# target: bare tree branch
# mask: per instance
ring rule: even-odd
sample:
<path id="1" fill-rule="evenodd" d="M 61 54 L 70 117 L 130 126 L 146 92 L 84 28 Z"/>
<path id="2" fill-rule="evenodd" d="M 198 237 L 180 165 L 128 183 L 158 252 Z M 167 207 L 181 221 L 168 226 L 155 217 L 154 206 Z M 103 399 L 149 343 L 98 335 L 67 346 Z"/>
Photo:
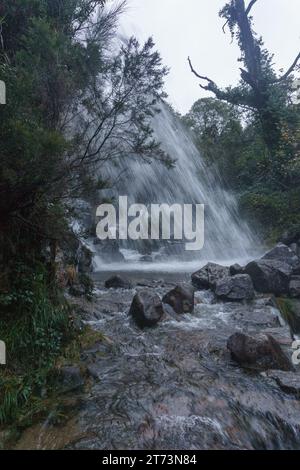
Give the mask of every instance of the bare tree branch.
<path id="1" fill-rule="evenodd" d="M 285 74 L 276 80 L 275 79 L 274 83 L 278 82 L 283 81 L 288 78 L 288 76 L 292 73 L 298 62 L 300 58 L 300 52 L 299 52 L 296 58 L 290 67 Z"/>
<path id="2" fill-rule="evenodd" d="M 250 12 L 252 8 L 257 1 L 258 0 L 251 0 L 245 12 L 247 16 L 248 15 L 249 15 Z"/>
<path id="3" fill-rule="evenodd" d="M 202 80 L 208 81 L 209 83 L 214 84 L 214 82 L 210 79 L 207 77 L 199 75 L 193 67 L 190 57 L 188 57 L 188 61 L 190 66 L 190 68 L 193 74 L 197 77 Z"/>

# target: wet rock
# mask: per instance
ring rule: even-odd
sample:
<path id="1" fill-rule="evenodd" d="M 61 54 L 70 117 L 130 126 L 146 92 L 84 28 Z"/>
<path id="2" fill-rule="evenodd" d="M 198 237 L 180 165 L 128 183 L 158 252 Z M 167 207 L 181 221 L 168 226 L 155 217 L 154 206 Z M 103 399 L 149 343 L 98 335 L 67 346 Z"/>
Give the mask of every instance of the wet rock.
<path id="1" fill-rule="evenodd" d="M 217 281 L 229 275 L 229 268 L 213 263 L 208 263 L 202 268 L 193 274 L 192 275 L 192 282 L 193 286 L 200 290 L 205 289 L 214 288 Z"/>
<path id="2" fill-rule="evenodd" d="M 101 241 L 96 245 L 97 253 L 103 261 L 108 263 L 117 262 L 121 262 L 125 261 L 125 257 L 123 255 L 120 251 L 119 246 L 116 240 L 104 240 L 106 241 Z"/>
<path id="3" fill-rule="evenodd" d="M 233 265 L 229 267 L 230 275 L 235 276 L 233 275 L 244 274 L 245 272 L 245 268 L 236 263 L 236 264 Z"/>
<path id="4" fill-rule="evenodd" d="M 295 372 L 278 371 L 270 370 L 265 374 L 269 377 L 275 380 L 282 390 L 287 393 L 296 395 L 300 398 L 300 375 L 293 373 Z"/>
<path id="5" fill-rule="evenodd" d="M 160 321 L 164 315 L 164 311 L 161 299 L 158 295 L 150 291 L 146 290 L 140 290 L 134 297 L 130 308 L 129 313 L 140 328 L 149 327 L 156 325 Z"/>
<path id="6" fill-rule="evenodd" d="M 153 260 L 151 255 L 145 255 L 141 257 L 140 260 L 142 262 L 152 262 Z"/>
<path id="7" fill-rule="evenodd" d="M 118 275 L 114 275 L 105 281 L 105 287 L 108 288 L 117 288 L 130 289 L 133 287 L 130 281 L 129 280 Z"/>
<path id="8" fill-rule="evenodd" d="M 276 369 L 287 371 L 294 369 L 289 358 L 285 355 L 277 341 L 270 335 L 262 334 L 258 334 L 254 336 L 250 336 L 242 333 L 235 333 L 228 339 L 227 346 L 230 351 L 233 358 L 235 360 L 243 367 L 259 370 Z"/>
<path id="9" fill-rule="evenodd" d="M 300 296 L 300 276 L 292 276 L 291 279 L 289 286 L 289 292 L 291 297 L 295 298 L 299 298 Z"/>
<path id="10" fill-rule="evenodd" d="M 250 262 L 245 269 L 245 273 L 251 277 L 255 290 L 262 293 L 272 293 L 276 295 L 287 294 L 289 290 L 289 285 L 290 277 L 292 273 L 292 269 L 291 265 L 279 260 L 271 259 L 261 259 Z"/>
<path id="11" fill-rule="evenodd" d="M 261 259 L 266 260 L 277 260 L 290 265 L 295 266 L 299 261 L 299 259 L 292 249 L 287 246 L 283 244 L 279 244 L 276 246 L 264 255 Z"/>
<path id="12" fill-rule="evenodd" d="M 84 386 L 84 379 L 81 371 L 79 367 L 75 366 L 67 366 L 60 368 L 57 375 L 59 386 L 59 388 L 62 393 L 66 393 L 80 389 Z"/>
<path id="13" fill-rule="evenodd" d="M 250 276 L 246 274 L 239 274 L 231 277 L 227 277 L 216 282 L 215 293 L 218 297 L 224 300 L 234 301 L 249 300 L 254 299 L 254 289 L 252 281 Z"/>
<path id="14" fill-rule="evenodd" d="M 177 314 L 192 313 L 194 309 L 194 290 L 192 286 L 182 284 L 178 285 L 164 296 L 162 300 L 163 303 L 170 305 Z"/>
<path id="15" fill-rule="evenodd" d="M 296 264 L 293 268 L 293 275 L 300 275 L 300 262 Z"/>

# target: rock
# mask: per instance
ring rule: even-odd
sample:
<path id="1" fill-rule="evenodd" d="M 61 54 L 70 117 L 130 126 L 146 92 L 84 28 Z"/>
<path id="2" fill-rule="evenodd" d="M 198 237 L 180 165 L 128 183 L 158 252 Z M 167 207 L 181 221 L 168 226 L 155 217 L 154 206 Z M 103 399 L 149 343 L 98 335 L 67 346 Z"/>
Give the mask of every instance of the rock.
<path id="1" fill-rule="evenodd" d="M 121 262 L 125 261 L 125 257 L 123 255 L 120 251 L 119 246 L 116 240 L 107 240 L 103 241 L 99 240 L 101 241 L 96 245 L 97 253 L 104 262 L 111 263 L 116 262 Z"/>
<path id="2" fill-rule="evenodd" d="M 245 273 L 251 277 L 255 290 L 262 293 L 272 293 L 276 295 L 287 294 L 289 290 L 289 283 L 292 272 L 292 267 L 288 264 L 278 260 L 272 259 L 262 259 L 260 260 L 252 261 L 245 267 Z"/>
<path id="3" fill-rule="evenodd" d="M 192 283 L 198 290 L 205 289 L 214 288 L 217 281 L 229 275 L 229 268 L 213 263 L 208 263 L 202 268 L 193 274 L 192 275 Z"/>
<path id="4" fill-rule="evenodd" d="M 115 288 L 132 289 L 133 286 L 129 280 L 118 275 L 114 275 L 105 281 L 105 287 L 108 288 Z"/>
<path id="5" fill-rule="evenodd" d="M 150 255 L 145 255 L 141 257 L 140 260 L 142 262 L 153 262 L 152 256 Z"/>
<path id="6" fill-rule="evenodd" d="M 291 297 L 296 298 L 300 297 L 300 276 L 292 276 L 290 281 L 289 288 L 289 292 Z"/>
<path id="7" fill-rule="evenodd" d="M 245 268 L 236 263 L 229 268 L 230 274 L 231 275 L 233 276 L 239 274 L 244 274 L 245 272 Z"/>
<path id="8" fill-rule="evenodd" d="M 192 286 L 181 284 L 183 285 L 178 285 L 164 296 L 162 300 L 163 303 L 170 305 L 177 314 L 192 313 L 194 309 L 194 290 Z"/>
<path id="9" fill-rule="evenodd" d="M 131 315 L 137 324 L 140 328 L 149 327 L 156 325 L 162 318 L 164 314 L 163 306 L 161 301 L 158 295 L 150 291 L 146 290 L 140 290 L 134 297 L 129 311 L 129 315 Z"/>
<path id="10" fill-rule="evenodd" d="M 287 246 L 283 244 L 279 244 L 276 246 L 264 255 L 261 259 L 266 260 L 277 260 L 283 262 L 292 266 L 296 266 L 299 261 L 299 260 L 298 256 L 294 253 L 294 251 Z"/>
<path id="11" fill-rule="evenodd" d="M 252 336 L 237 332 L 235 333 L 228 339 L 227 346 L 230 351 L 233 358 L 235 360 L 243 367 L 259 370 L 276 369 L 287 371 L 293 370 L 292 364 L 288 357 L 285 355 L 277 341 L 270 335 L 259 334 Z"/>
<path id="12" fill-rule="evenodd" d="M 283 391 L 290 394 L 294 394 L 300 397 L 300 376 L 294 373 L 295 372 L 278 371 L 270 370 L 265 374 L 269 377 L 275 380 L 280 387 Z"/>
<path id="13" fill-rule="evenodd" d="M 286 231 L 284 233 L 280 238 L 279 241 L 284 244 L 289 245 L 293 243 L 299 243 L 300 237 L 300 224 L 295 224 L 295 225 L 291 227 Z"/>
<path id="14" fill-rule="evenodd" d="M 59 389 L 64 393 L 74 391 L 80 389 L 84 386 L 84 379 L 81 372 L 80 368 L 76 366 L 65 366 L 58 370 L 57 378 L 59 385 Z"/>
<path id="15" fill-rule="evenodd" d="M 252 281 L 250 276 L 246 274 L 241 274 L 230 277 L 227 277 L 216 282 L 215 293 L 219 298 L 225 300 L 237 301 L 246 300 L 250 300 L 254 298 L 254 289 Z"/>
<path id="16" fill-rule="evenodd" d="M 300 275 L 300 262 L 296 264 L 293 268 L 293 275 Z"/>
<path id="17" fill-rule="evenodd" d="M 293 243 L 289 245 L 289 248 L 293 251 L 295 255 L 299 257 L 299 249 L 297 243 Z"/>

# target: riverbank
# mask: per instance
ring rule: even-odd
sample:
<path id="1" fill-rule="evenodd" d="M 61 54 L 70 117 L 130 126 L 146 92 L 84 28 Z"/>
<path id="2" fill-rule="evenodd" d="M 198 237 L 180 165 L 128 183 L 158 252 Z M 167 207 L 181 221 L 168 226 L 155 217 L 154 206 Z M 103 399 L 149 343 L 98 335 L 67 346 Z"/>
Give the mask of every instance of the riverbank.
<path id="1" fill-rule="evenodd" d="M 83 350 L 80 359 L 84 365 L 90 386 L 78 394 L 79 403 L 75 413 L 62 425 L 55 425 L 48 420 L 26 431 L 16 445 L 16 449 L 55 449 L 59 448 L 76 449 L 291 449 L 300 448 L 300 402 L 297 395 L 284 392 L 275 378 L 264 373 L 247 370 L 241 367 L 233 360 L 227 347 L 227 340 L 235 332 L 259 333 L 272 334 L 288 355 L 292 354 L 291 346 L 292 340 L 290 329 L 268 295 L 259 295 L 251 303 L 223 302 L 216 301 L 211 291 L 200 291 L 195 293 L 195 308 L 193 314 L 185 314 L 178 318 L 165 318 L 156 328 L 140 330 L 128 315 L 132 299 L 135 293 L 145 288 L 162 296 L 187 276 L 176 278 L 162 272 L 158 279 L 136 279 L 136 274 L 129 278 L 134 285 L 133 289 L 105 289 L 103 280 L 95 279 L 96 287 L 93 302 L 78 301 L 82 312 L 82 321 L 96 332 L 101 332 L 103 339 Z"/>

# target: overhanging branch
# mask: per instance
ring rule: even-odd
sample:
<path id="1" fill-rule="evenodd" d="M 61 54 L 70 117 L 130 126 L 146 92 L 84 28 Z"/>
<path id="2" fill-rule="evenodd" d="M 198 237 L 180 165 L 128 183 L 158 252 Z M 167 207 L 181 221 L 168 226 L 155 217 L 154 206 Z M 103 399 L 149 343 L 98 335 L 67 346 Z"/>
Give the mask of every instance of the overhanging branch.
<path id="1" fill-rule="evenodd" d="M 248 16 L 252 8 L 257 1 L 258 0 L 251 0 L 245 12 L 247 16 Z"/>
<path id="2" fill-rule="evenodd" d="M 296 66 L 300 58 L 300 51 L 299 53 L 294 61 L 290 67 L 287 71 L 286 73 L 276 80 L 275 81 L 274 83 L 278 82 L 283 81 L 288 78 L 288 76 L 292 73 Z"/>

